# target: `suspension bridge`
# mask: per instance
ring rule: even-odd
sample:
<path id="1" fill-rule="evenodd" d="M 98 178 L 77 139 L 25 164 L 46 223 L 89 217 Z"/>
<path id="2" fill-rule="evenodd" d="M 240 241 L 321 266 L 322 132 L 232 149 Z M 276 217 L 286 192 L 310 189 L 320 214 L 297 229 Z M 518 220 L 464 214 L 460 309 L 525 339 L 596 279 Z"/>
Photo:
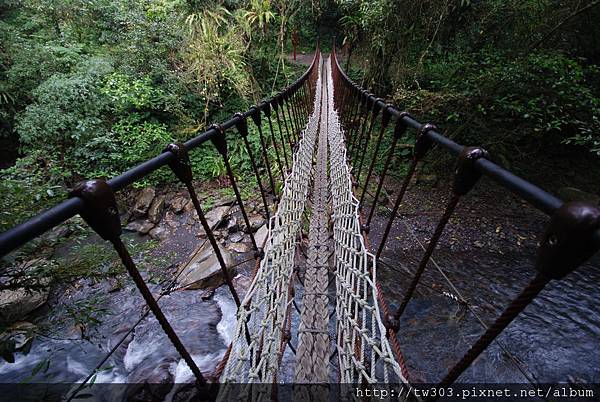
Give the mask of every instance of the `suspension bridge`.
<path id="1" fill-rule="evenodd" d="M 334 53 L 326 57 L 317 50 L 309 68 L 297 81 L 277 95 L 183 143 L 169 144 L 163 153 L 110 180 L 99 179 L 82 182 L 73 189 L 68 200 L 0 235 L 0 254 L 4 256 L 78 213 L 101 238 L 111 243 L 164 332 L 193 373 L 201 398 L 224 400 L 277 400 L 277 384 L 288 381 L 297 385 L 292 392 L 294 400 L 329 400 L 332 384 L 400 384 L 410 389 L 412 378 L 404 358 L 398 336 L 401 316 L 407 307 L 439 241 L 460 200 L 470 192 L 483 174 L 551 217 L 538 245 L 535 278 L 511 301 L 440 381 L 439 385 L 451 385 L 544 288 L 552 280 L 560 280 L 595 254 L 600 247 L 600 206 L 582 202 L 565 202 L 492 162 L 484 148 L 462 146 L 445 137 L 433 124 L 424 124 L 355 84 L 341 69 Z M 115 193 L 166 165 L 186 188 L 237 306 L 237 319 L 232 343 L 212 376 L 202 373 L 149 289 L 123 241 Z M 377 278 L 381 254 L 417 166 L 434 145 L 457 157 L 450 197 L 407 288 L 396 309 L 391 308 Z M 189 152 L 210 141 L 222 156 L 232 188 L 254 248 L 255 268 L 249 290 L 240 298 L 194 188 Z M 263 244 L 257 244 L 228 156 L 227 136 L 235 129 L 244 142 L 268 220 L 268 234 Z M 369 240 L 370 225 L 399 140 L 414 130 L 415 142 L 412 161 L 400 187 L 378 246 L 372 246 Z M 263 154 L 254 156 L 248 141 L 250 121 L 256 126 Z M 388 152 L 381 152 L 387 130 L 393 124 Z M 376 174 L 375 164 L 383 157 L 383 169 Z M 276 160 L 270 161 L 266 150 L 273 147 Z M 279 175 L 284 187 L 278 192 L 275 183 Z M 301 238 L 308 238 L 306 251 L 300 248 Z M 350 393 L 336 396 L 346 399 L 358 398 Z M 367 188 L 372 181 L 376 184 L 374 193 Z M 407 392 L 405 399 L 417 398 Z"/>

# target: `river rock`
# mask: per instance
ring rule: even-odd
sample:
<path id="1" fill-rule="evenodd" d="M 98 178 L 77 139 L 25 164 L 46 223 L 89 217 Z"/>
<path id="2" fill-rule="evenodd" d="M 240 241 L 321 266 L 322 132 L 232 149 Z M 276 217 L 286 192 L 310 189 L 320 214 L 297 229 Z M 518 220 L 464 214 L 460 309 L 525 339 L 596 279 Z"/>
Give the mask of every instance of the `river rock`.
<path id="1" fill-rule="evenodd" d="M 145 216 L 155 196 L 155 190 L 151 187 L 147 187 L 140 191 L 137 196 L 136 201 L 132 210 L 133 219 L 138 218 Z"/>
<path id="2" fill-rule="evenodd" d="M 230 206 L 236 202 L 236 200 L 235 196 L 229 196 L 225 195 L 227 196 L 222 196 L 214 199 L 213 202 L 215 206 Z"/>
<path id="3" fill-rule="evenodd" d="M 268 229 L 267 225 L 263 225 L 256 231 L 254 235 L 257 246 L 261 248 L 264 247 L 264 244 L 268 234 Z"/>
<path id="4" fill-rule="evenodd" d="M 194 205 L 192 201 L 190 200 L 188 200 L 185 205 L 184 208 L 184 213 L 191 214 L 195 219 L 199 219 L 197 217 L 197 213 Z"/>
<path id="5" fill-rule="evenodd" d="M 14 349 L 17 351 L 22 350 L 31 343 L 35 335 L 37 328 L 37 326 L 29 322 L 24 321 L 20 321 L 15 323 L 5 330 L 0 336 L 0 340 L 3 342 L 10 340 L 14 341 Z"/>
<path id="6" fill-rule="evenodd" d="M 167 236 L 168 238 L 169 231 L 168 233 L 167 229 L 162 226 L 156 226 L 151 230 L 149 232 L 150 237 L 151 237 L 156 240 L 164 240 Z"/>
<path id="7" fill-rule="evenodd" d="M 231 243 L 228 247 L 228 249 L 237 253 L 246 253 L 250 251 L 252 249 L 245 243 Z"/>
<path id="8" fill-rule="evenodd" d="M 136 221 L 131 222 L 125 227 L 125 231 L 126 230 L 134 232 L 137 232 L 141 234 L 147 234 L 151 231 L 150 230 L 154 228 L 155 224 L 151 222 L 147 221 L 138 220 Z"/>
<path id="9" fill-rule="evenodd" d="M 418 184 L 422 183 L 426 184 L 435 185 L 438 181 L 438 176 L 434 174 L 421 174 L 417 176 L 416 181 Z"/>
<path id="10" fill-rule="evenodd" d="M 221 238 L 225 237 L 227 236 L 227 232 L 223 230 L 220 230 L 216 229 L 218 230 L 213 230 L 213 236 L 218 239 Z"/>
<path id="11" fill-rule="evenodd" d="M 206 213 L 205 212 L 205 217 L 210 228 L 213 228 L 217 222 L 221 221 L 225 215 L 226 215 L 230 208 L 231 207 L 225 206 L 220 206 L 212 209 Z"/>
<path id="12" fill-rule="evenodd" d="M 165 197 L 162 195 L 155 197 L 150 206 L 148 210 L 148 220 L 155 224 L 159 222 L 161 218 L 162 211 L 164 207 L 165 203 Z"/>
<path id="13" fill-rule="evenodd" d="M 37 281 L 40 288 L 35 290 L 31 290 L 23 288 L 12 290 L 7 289 L 0 291 L 0 322 L 9 323 L 23 318 L 28 314 L 45 303 L 48 297 L 50 280 L 49 278 L 43 278 Z"/>
<path id="14" fill-rule="evenodd" d="M 249 220 L 252 231 L 255 231 L 265 224 L 265 220 L 262 216 L 254 214 L 256 215 L 250 215 Z"/>
<path id="15" fill-rule="evenodd" d="M 73 230 L 66 224 L 63 224 L 56 227 L 47 234 L 47 240 L 52 243 L 64 238 L 66 238 L 72 234 Z"/>
<path id="16" fill-rule="evenodd" d="M 170 201 L 170 208 L 174 213 L 179 214 L 183 212 L 185 207 L 189 200 L 183 197 L 176 197 Z"/>
<path id="17" fill-rule="evenodd" d="M 210 243 L 207 242 L 203 245 L 196 249 L 189 261 L 181 266 L 178 272 L 178 283 L 187 289 L 197 289 L 218 286 L 224 282 L 224 280 L 218 260 Z M 226 265 L 228 267 L 232 265 L 232 259 L 229 251 L 224 248 L 219 246 Z M 235 270 L 230 270 L 231 276 Z"/>
<path id="18" fill-rule="evenodd" d="M 232 243 L 237 243 L 243 240 L 244 236 L 245 235 L 241 232 L 237 232 L 232 234 L 228 237 L 228 240 Z"/>
<path id="19" fill-rule="evenodd" d="M 226 228 L 229 233 L 233 233 L 238 231 L 240 230 L 240 226 L 238 224 L 236 217 L 232 216 L 230 216 L 228 220 Z"/>
<path id="20" fill-rule="evenodd" d="M 163 220 L 169 227 L 174 228 L 178 227 L 179 223 L 176 216 L 174 212 L 170 211 L 167 211 L 163 219 Z"/>

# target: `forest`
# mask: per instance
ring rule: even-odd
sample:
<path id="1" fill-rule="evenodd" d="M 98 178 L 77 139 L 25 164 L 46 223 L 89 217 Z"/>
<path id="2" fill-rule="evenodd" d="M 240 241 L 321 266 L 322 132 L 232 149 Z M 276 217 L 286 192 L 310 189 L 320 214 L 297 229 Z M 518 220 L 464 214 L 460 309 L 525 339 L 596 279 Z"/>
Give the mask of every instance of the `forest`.
<path id="1" fill-rule="evenodd" d="M 575 152 L 581 155 L 580 171 L 589 173 L 600 155 L 599 122 L 600 52 L 598 19 L 600 12 L 596 1 L 506 0 L 393 1 L 209 1 L 9 0 L 0 5 L 0 74 L 1 208 L 0 229 L 6 229 L 63 198 L 67 189 L 82 178 L 113 176 L 157 154 L 169 141 L 186 139 L 267 96 L 298 76 L 303 69 L 289 62 L 292 32 L 297 32 L 301 51 L 312 52 L 318 39 L 326 52 L 336 38 L 344 62 L 367 88 L 425 120 L 437 122 L 449 136 L 463 143 L 482 144 L 505 166 L 526 169 L 526 165 L 552 165 L 552 158 Z M 194 165 L 200 178 L 216 179 L 224 172 L 210 151 L 194 154 Z M 157 183 L 170 179 L 165 175 L 152 178 Z"/>
<path id="2" fill-rule="evenodd" d="M 325 55 L 335 50 L 341 67 L 362 87 L 422 121 L 435 123 L 447 137 L 461 144 L 483 146 L 491 160 L 566 200 L 600 200 L 600 0 L 8 0 L 0 2 L 0 233 L 67 199 L 69 191 L 81 180 L 114 177 L 163 152 L 168 143 L 183 142 L 278 93 L 305 72 L 317 48 Z M 126 277 L 111 249 L 100 244 L 80 219 L 69 222 L 0 260 L 0 290 L 45 290 L 50 310 L 35 318 L 37 336 L 55 348 L 54 337 L 88 342 L 113 332 L 106 294 L 128 289 L 117 276 Z M 134 210 L 144 196 L 151 194 L 142 213 L 122 213 L 123 225 L 141 234 L 128 243 L 145 276 L 154 286 L 163 285 L 180 262 L 172 255 L 181 247 L 136 226 L 160 200 L 158 216 L 150 226 L 174 235 L 188 223 L 164 224 L 169 214 L 183 222 L 195 207 L 182 198 L 176 177 L 164 167 L 119 193 L 119 209 Z M 189 153 L 196 187 L 210 195 L 201 199 L 203 208 L 215 215 L 233 196 L 222 157 L 209 142 Z M 245 199 L 252 199 L 256 229 L 266 224 L 243 139 L 231 137 L 228 156 Z M 411 188 L 423 198 L 436 193 L 450 179 L 454 158 L 436 149 L 426 157 Z M 5 318 L 0 307 L 0 355 L 11 364 L 33 341 L 29 333 L 26 348 L 7 336 L 18 320 Z M 414 152 L 415 136 L 405 136 L 395 151 L 391 177 L 398 181 L 407 171 Z M 38 360 L 21 359 L 30 379 L 48 372 L 52 360 L 64 357 L 59 347 Z M 502 216 L 521 213 L 522 204 L 509 205 L 492 194 L 479 203 Z M 252 152 L 276 163 L 277 148 L 262 149 L 257 128 L 250 126 L 249 142 Z M 240 254 L 250 252 L 229 238 L 234 234 L 248 241 L 237 223 L 223 229 L 223 242 Z M 515 232 L 506 234 L 519 247 L 534 247 L 537 238 Z M 476 249 L 495 250 L 490 241 L 469 239 Z M 386 196 L 388 204 L 399 185 L 393 181 Z M 506 225 L 493 225 L 493 235 L 503 236 Z M 108 288 L 83 291 L 107 280 Z M 200 228 L 191 216 L 188 231 Z M 201 302 L 221 293 L 214 289 Z M 207 316 L 215 329 L 219 319 Z M 374 169 L 381 173 L 383 156 Z M 72 292 L 79 297 L 64 303 Z M 221 212 L 219 220 L 232 220 Z M 96 367 L 94 377 L 105 372 Z M 227 310 L 218 299 L 223 316 Z M 65 336 L 62 325 L 71 329 Z M 284 186 L 277 178 L 278 191 Z"/>

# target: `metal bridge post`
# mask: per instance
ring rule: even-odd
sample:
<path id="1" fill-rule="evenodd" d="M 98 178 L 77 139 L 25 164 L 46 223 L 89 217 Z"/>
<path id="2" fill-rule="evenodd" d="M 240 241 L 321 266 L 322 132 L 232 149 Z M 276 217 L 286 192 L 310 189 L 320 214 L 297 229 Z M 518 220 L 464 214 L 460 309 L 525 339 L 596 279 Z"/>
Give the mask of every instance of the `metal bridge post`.
<path id="1" fill-rule="evenodd" d="M 354 164 L 353 162 L 355 158 L 358 158 L 358 156 L 362 150 L 362 145 L 363 139 L 366 133 L 367 128 L 369 125 L 369 115 L 371 111 L 372 107 L 372 99 L 369 92 L 365 91 L 364 95 L 365 101 L 364 106 L 362 110 L 362 115 L 359 119 L 360 126 L 360 130 L 357 131 L 357 135 L 355 140 L 352 145 L 351 156 L 350 154 L 351 161 L 354 168 Z"/>
<path id="2" fill-rule="evenodd" d="M 126 269 L 133 280 L 148 306 L 177 351 L 188 365 L 195 376 L 199 392 L 203 394 L 206 390 L 206 381 L 200 370 L 170 324 L 138 270 L 121 238 L 121 226 L 114 192 L 107 182 L 101 179 L 80 182 L 69 193 L 70 198 L 77 197 L 83 200 L 84 207 L 80 214 L 86 223 L 103 239 L 111 242 Z"/>
<path id="3" fill-rule="evenodd" d="M 368 151 L 373 128 L 378 115 L 381 110 L 381 106 L 379 105 L 379 101 L 384 101 L 380 98 L 376 98 L 378 99 L 373 99 L 372 114 L 370 125 L 368 131 L 366 135 L 366 140 L 363 149 L 362 145 L 359 147 L 357 156 L 359 152 L 361 154 L 357 174 L 357 181 L 359 184 L 363 165 L 366 155 Z M 367 184 L 366 180 L 365 182 L 363 190 L 366 189 Z M 375 156 L 372 157 L 375 158 Z M 361 205 L 358 206 L 361 207 Z"/>
<path id="4" fill-rule="evenodd" d="M 380 176 L 376 191 L 371 206 L 365 226 L 368 228 L 372 219 L 385 178 L 391 162 L 394 157 L 395 148 L 399 139 L 406 131 L 407 127 L 403 120 L 403 116 L 409 116 L 408 112 L 402 112 L 397 119 L 392 136 L 392 140 L 384 165 L 383 170 Z M 389 104 L 385 106 L 387 111 L 394 106 Z M 364 197 L 364 192 L 366 192 L 366 188 L 364 188 L 363 195 Z"/>
<path id="5" fill-rule="evenodd" d="M 458 158 L 454 179 L 451 198 L 446 207 L 444 213 L 438 222 L 433 235 L 426 248 L 418 267 L 412 280 L 399 307 L 394 315 L 394 319 L 399 322 L 401 316 L 409 302 L 420 279 L 441 236 L 461 197 L 467 194 L 477 182 L 482 175 L 474 166 L 474 162 L 481 158 L 487 158 L 487 151 L 477 147 L 465 147 Z"/>
<path id="6" fill-rule="evenodd" d="M 418 163 L 426 154 L 432 146 L 432 142 L 426 134 L 429 131 L 437 129 L 433 124 L 424 124 L 418 132 L 416 138 L 412 161 L 401 187 L 390 217 L 387 224 L 376 254 L 377 260 L 380 257 L 390 232 L 393 222 L 396 217 L 398 210 L 410 182 L 416 169 Z M 403 117 L 409 115 L 406 114 L 399 117 L 396 123 L 404 125 Z M 399 130 L 405 130 L 405 128 Z"/>
<path id="7" fill-rule="evenodd" d="M 227 152 L 227 142 L 225 133 L 221 126 L 217 124 L 210 125 L 210 129 L 217 129 L 221 135 L 212 138 L 211 140 L 223 158 L 227 173 L 233 189 L 245 223 L 255 252 L 255 257 L 258 258 L 262 254 L 262 250 L 259 250 L 243 203 L 235 178 L 233 171 L 232 171 Z"/>
<path id="8" fill-rule="evenodd" d="M 353 120 L 355 126 L 350 128 L 349 139 L 350 137 L 348 152 L 349 159 L 352 159 L 352 156 L 355 152 L 356 145 L 361 134 L 364 126 L 364 118 L 368 112 L 368 107 L 367 102 L 368 98 L 368 94 L 366 90 L 361 91 L 360 100 L 357 109 L 356 113 Z M 358 117 L 358 123 L 355 122 Z"/>
<path id="9" fill-rule="evenodd" d="M 336 67 L 335 71 L 338 71 L 337 78 L 338 84 L 339 82 L 338 86 L 341 92 L 339 102 L 336 106 L 340 112 L 340 122 L 344 123 L 345 114 L 346 110 L 346 104 L 348 97 L 350 93 L 348 84 L 344 81 L 340 82 L 339 76 L 339 72 Z"/>
<path id="10" fill-rule="evenodd" d="M 294 112 L 297 124 L 298 130 L 298 137 L 300 140 L 300 135 L 304 126 L 302 119 L 302 113 L 299 94 L 300 87 L 299 85 L 295 85 L 294 91 L 292 95 L 292 109 Z"/>
<path id="11" fill-rule="evenodd" d="M 192 175 L 191 164 L 186 147 L 180 143 L 172 143 L 165 148 L 165 152 L 170 152 L 175 156 L 175 160 L 169 163 L 169 167 L 178 179 L 185 185 L 199 218 L 201 224 L 214 251 L 224 278 L 235 301 L 238 308 L 240 305 L 240 300 L 238 296 L 220 249 L 212 232 L 212 228 L 208 224 L 203 212 L 195 190 L 192 183 Z"/>
<path id="12" fill-rule="evenodd" d="M 300 140 L 300 128 L 297 117 L 294 98 L 295 90 L 293 86 L 288 88 L 287 100 L 287 104 L 288 114 L 291 119 L 291 124 L 294 129 L 295 133 L 295 139 L 296 143 Z"/>
<path id="13" fill-rule="evenodd" d="M 278 111 L 278 101 L 276 97 L 270 100 L 269 102 L 272 108 L 275 113 L 277 124 L 279 131 L 284 157 L 286 167 L 286 171 L 290 169 L 290 165 L 288 161 L 286 148 L 285 145 L 286 142 L 284 138 L 284 135 L 281 124 Z M 291 143 L 289 139 L 289 132 L 288 134 L 288 142 L 291 149 Z"/>
<path id="14" fill-rule="evenodd" d="M 363 92 L 356 87 L 353 87 L 354 91 L 354 98 L 355 98 L 352 109 L 349 112 L 347 120 L 347 131 L 346 135 L 347 151 L 350 152 L 350 148 L 352 140 L 353 140 L 352 133 L 355 128 L 356 117 L 360 109 L 362 100 L 363 98 L 362 93 Z"/>
<path id="15" fill-rule="evenodd" d="M 353 86 L 349 85 L 347 90 L 349 99 L 348 106 L 344 112 L 342 123 L 345 129 L 346 135 L 346 142 L 350 141 L 349 140 L 348 134 L 350 128 L 348 127 L 350 122 L 351 116 L 357 105 L 359 97 L 359 92 L 355 90 Z"/>
<path id="16" fill-rule="evenodd" d="M 250 109 L 251 113 L 250 116 L 258 130 L 259 136 L 259 140 L 261 145 L 263 157 L 267 171 L 272 194 L 275 199 L 275 202 L 277 202 L 277 198 L 276 189 L 274 181 L 270 162 L 268 149 L 265 142 L 262 130 L 262 126 L 260 110 L 256 106 L 252 106 Z"/>
<path id="17" fill-rule="evenodd" d="M 600 249 L 600 237 L 596 233 L 600 228 L 600 207 L 591 203 L 581 202 L 569 202 L 562 205 L 552 216 L 551 220 L 543 234 L 537 252 L 536 269 L 538 273 L 528 285 L 510 304 L 496 320 L 453 367 L 440 383 L 442 385 L 452 384 L 490 344 L 533 300 L 543 289 L 548 282 L 553 279 L 561 279 L 570 273 L 592 256 Z"/>
<path id="18" fill-rule="evenodd" d="M 304 111 L 303 116 L 304 116 L 303 121 L 303 125 L 307 125 L 308 119 L 311 113 L 311 110 L 309 94 L 308 87 L 309 89 L 309 82 L 308 80 L 301 84 L 301 101 L 302 107 Z"/>
<path id="19" fill-rule="evenodd" d="M 266 199 L 265 192 L 257 165 L 254 158 L 248 138 L 248 126 L 247 121 L 243 114 L 239 112 L 235 114 L 239 119 L 236 125 L 237 130 L 242 137 L 248 153 L 250 160 L 252 168 L 256 177 L 261 196 L 265 210 L 267 220 L 269 220 L 270 216 L 268 204 Z"/>
<path id="20" fill-rule="evenodd" d="M 293 164 L 293 158 L 292 151 L 294 147 L 294 141 L 293 132 L 290 131 L 288 124 L 288 120 L 286 116 L 284 104 L 284 93 L 281 93 L 275 97 L 276 105 L 275 111 L 276 111 L 278 118 L 279 118 L 278 112 L 281 111 L 281 118 L 283 121 L 283 126 L 284 126 L 290 148 L 290 160 Z"/>
<path id="21" fill-rule="evenodd" d="M 289 91 L 288 93 L 289 88 L 285 88 L 281 93 L 279 97 L 279 104 L 284 122 L 290 141 L 290 149 L 294 148 L 295 143 L 297 140 L 294 128 L 293 121 L 289 112 L 289 101 L 288 103 Z M 287 126 L 289 121 L 289 127 Z M 287 111 L 287 117 L 286 114 L 286 109 Z M 288 128 L 291 127 L 291 130 Z M 291 159 L 293 160 L 293 156 Z M 289 152 L 292 153 L 292 151 Z"/>
<path id="22" fill-rule="evenodd" d="M 364 198 L 370 178 L 374 168 L 378 155 L 380 146 L 386 129 L 391 119 L 391 114 L 389 110 L 390 105 L 386 105 L 382 111 L 381 125 L 375 148 L 373 152 L 373 157 L 371 160 L 365 180 L 359 202 L 359 205 L 362 206 Z"/>
<path id="23" fill-rule="evenodd" d="M 305 95 L 304 91 L 306 83 L 307 82 L 303 82 L 299 84 L 297 94 L 297 101 L 299 109 L 299 114 L 301 127 L 304 128 L 305 124 L 306 124 L 305 119 L 308 115 L 308 111 L 305 106 L 306 106 L 305 101 Z"/>
<path id="24" fill-rule="evenodd" d="M 271 117 L 271 110 L 269 101 L 262 101 L 261 105 L 263 106 L 263 110 L 267 118 L 271 136 L 271 140 L 276 156 L 276 161 L 279 168 L 282 180 L 282 184 L 285 180 L 285 175 L 279 152 L 275 134 L 273 128 Z M 287 166 L 287 160 L 286 163 Z"/>

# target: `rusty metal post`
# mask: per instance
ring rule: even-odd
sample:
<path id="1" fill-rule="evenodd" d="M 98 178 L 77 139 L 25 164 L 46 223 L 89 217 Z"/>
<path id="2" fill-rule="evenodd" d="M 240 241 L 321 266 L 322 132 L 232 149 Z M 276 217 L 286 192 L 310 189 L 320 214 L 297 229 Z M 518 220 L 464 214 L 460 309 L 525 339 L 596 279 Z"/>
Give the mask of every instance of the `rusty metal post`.
<path id="1" fill-rule="evenodd" d="M 288 124 L 289 118 L 286 114 L 287 105 L 288 103 L 286 98 L 288 94 L 287 92 L 287 88 L 280 92 L 278 97 L 279 107 L 281 111 L 282 117 L 290 143 L 290 149 L 293 149 L 296 140 L 294 134 L 294 128 L 292 124 Z M 289 127 L 289 126 L 291 126 L 291 131 Z M 292 152 L 290 150 L 290 155 Z M 293 157 L 290 158 L 293 160 Z"/>
<path id="2" fill-rule="evenodd" d="M 369 228 L 379 197 L 388 170 L 392 160 L 394 157 L 395 148 L 398 140 L 406 131 L 406 126 L 403 122 L 403 117 L 410 115 L 406 112 L 402 112 L 400 116 L 396 121 L 392 138 L 392 142 L 388 150 L 388 152 L 381 175 L 380 175 L 377 187 L 368 216 L 365 227 Z M 386 109 L 393 107 L 390 105 L 386 105 Z M 366 190 L 364 188 L 363 197 Z"/>
<path id="3" fill-rule="evenodd" d="M 369 166 L 367 174 L 360 198 L 359 205 L 363 206 L 364 197 L 367 190 L 367 187 L 377 159 L 378 159 L 380 146 L 386 129 L 391 119 L 391 114 L 389 110 L 390 105 L 386 105 L 383 109 L 382 113 L 381 124 L 380 130 L 374 150 L 373 157 Z"/>
<path id="4" fill-rule="evenodd" d="M 366 139 L 365 144 L 360 157 L 357 174 L 357 182 L 360 182 L 360 178 L 365 157 L 369 149 L 369 145 L 372 134 L 373 128 L 378 115 L 381 110 L 381 106 L 379 105 L 379 101 L 382 101 L 381 97 L 373 100 L 372 115 L 370 125 L 366 135 Z M 368 183 L 365 180 L 365 184 L 363 190 L 366 189 Z M 360 154 L 362 144 L 358 151 Z M 374 153 L 373 160 L 376 158 Z"/>
<path id="5" fill-rule="evenodd" d="M 287 119 L 285 115 L 283 104 L 284 104 L 283 99 L 283 94 L 279 94 L 274 97 L 275 102 L 272 105 L 276 113 L 277 119 L 279 119 L 279 112 L 281 112 L 281 118 L 284 122 L 281 125 L 285 130 L 286 137 L 290 148 L 290 160 L 293 161 L 293 157 L 291 155 L 291 151 L 293 148 L 293 139 L 291 134 L 287 123 Z"/>
<path id="6" fill-rule="evenodd" d="M 205 392 L 207 383 L 200 370 L 166 318 L 138 270 L 121 238 L 121 226 L 114 192 L 108 184 L 103 179 L 96 179 L 82 182 L 76 185 L 69 193 L 69 198 L 78 197 L 84 201 L 84 209 L 80 214 L 84 221 L 103 239 L 111 242 L 128 272 L 145 301 L 173 345 L 190 368 L 195 377 L 199 392 Z"/>
<path id="7" fill-rule="evenodd" d="M 288 116 L 290 116 L 291 121 L 291 125 L 294 131 L 295 142 L 297 143 L 299 141 L 300 127 L 299 127 L 294 106 L 294 98 L 293 87 L 290 87 L 288 92 L 286 96 L 286 103 L 288 112 Z"/>
<path id="8" fill-rule="evenodd" d="M 259 134 L 259 138 L 263 152 L 263 157 L 267 171 L 272 194 L 274 198 L 277 198 L 276 189 L 271 167 L 271 164 L 269 156 L 268 149 L 265 142 L 262 130 L 262 126 L 260 110 L 255 106 L 250 107 L 251 113 L 251 117 L 254 123 L 258 130 Z M 277 202 L 277 200 L 274 201 Z"/>
<path id="9" fill-rule="evenodd" d="M 229 160 L 227 143 L 224 131 L 221 126 L 217 124 L 210 125 L 210 129 L 216 129 L 219 131 L 219 135 L 211 139 L 216 149 L 221 153 L 231 185 L 234 191 L 238 205 L 239 206 L 251 240 L 255 253 L 255 259 L 262 255 L 262 250 L 258 248 L 243 202 Z"/>
<path id="10" fill-rule="evenodd" d="M 352 156 L 355 152 L 357 147 L 358 139 L 362 132 L 364 127 L 365 123 L 364 121 L 368 112 L 368 108 L 367 103 L 368 95 L 367 91 L 362 91 L 357 110 L 357 112 L 353 120 L 355 128 L 350 127 L 349 140 L 349 146 L 348 155 L 351 160 Z M 358 123 L 355 122 L 358 117 Z"/>
<path id="11" fill-rule="evenodd" d="M 280 172 L 282 180 L 282 184 L 285 180 L 285 175 L 282 163 L 281 162 L 278 146 L 271 119 L 271 111 L 270 104 L 267 100 L 262 102 L 264 112 L 267 117 L 269 127 L 271 136 L 271 141 L 276 155 L 276 159 Z M 286 169 L 287 167 L 287 160 L 286 162 Z"/>
<path id="12" fill-rule="evenodd" d="M 185 186 L 189 194 L 203 228 L 212 247 L 220 267 L 223 276 L 238 307 L 240 306 L 240 300 L 233 284 L 226 264 L 216 240 L 202 210 L 201 206 L 192 182 L 193 177 L 192 173 L 191 164 L 186 147 L 181 143 L 172 143 L 165 148 L 165 152 L 170 152 L 175 156 L 175 160 L 168 164 L 174 174 Z"/>
<path id="13" fill-rule="evenodd" d="M 290 170 L 290 165 L 288 161 L 286 147 L 285 145 L 286 143 L 279 116 L 278 109 L 278 101 L 275 97 L 269 101 L 272 108 L 275 113 L 277 124 L 281 140 L 281 143 L 283 151 L 286 168 L 286 170 Z M 289 139 L 289 133 L 288 135 L 288 142 L 291 149 L 291 143 Z M 269 115 L 269 121 L 271 125 L 270 119 Z"/>
<path id="14" fill-rule="evenodd" d="M 236 123 L 236 128 L 242 137 L 248 153 L 253 171 L 257 180 L 258 185 L 265 210 L 267 220 L 269 220 L 270 216 L 268 204 L 266 199 L 265 192 L 257 165 L 254 159 L 250 144 L 247 137 L 249 136 L 247 121 L 243 114 L 239 112 L 235 114 L 240 120 Z"/>
<path id="15" fill-rule="evenodd" d="M 432 142 L 426 134 L 429 130 L 436 130 L 436 127 L 432 124 L 424 124 L 417 134 L 412 161 L 401 187 L 390 217 L 387 224 L 376 254 L 377 259 L 379 259 L 384 247 L 392 225 L 409 184 L 414 174 L 418 162 L 422 159 L 432 146 Z M 395 123 L 404 125 L 402 114 Z M 406 128 L 400 129 L 405 130 Z"/>
<path id="16" fill-rule="evenodd" d="M 482 175 L 474 166 L 475 161 L 481 158 L 487 158 L 487 152 L 481 148 L 475 147 L 465 147 L 459 156 L 455 173 L 451 199 L 448 203 L 442 216 L 438 222 L 433 235 L 426 248 L 418 267 L 412 280 L 399 307 L 394 315 L 394 319 L 399 322 L 401 316 L 409 302 L 420 279 L 441 236 L 461 197 L 467 194 L 477 182 Z"/>

